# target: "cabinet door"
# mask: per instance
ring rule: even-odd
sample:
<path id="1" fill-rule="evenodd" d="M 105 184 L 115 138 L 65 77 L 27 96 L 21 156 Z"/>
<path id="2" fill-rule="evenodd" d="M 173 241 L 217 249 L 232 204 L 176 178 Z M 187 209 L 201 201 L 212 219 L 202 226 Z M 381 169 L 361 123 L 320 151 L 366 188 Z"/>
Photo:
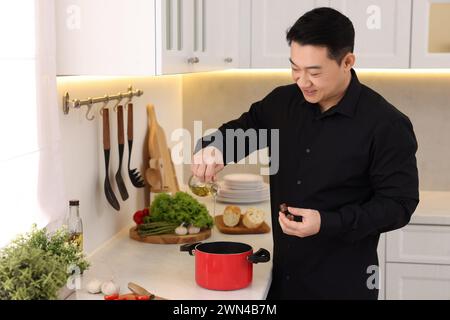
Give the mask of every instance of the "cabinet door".
<path id="1" fill-rule="evenodd" d="M 256 68 L 275 67 L 289 67 L 288 57 L 289 53 L 289 48 L 285 40 L 286 32 L 302 14 L 314 8 L 323 6 L 335 8 L 340 11 L 351 19 L 355 29 L 355 39 L 356 67 L 408 68 L 410 57 L 410 38 L 411 0 L 362 0 L 358 1 L 348 0 L 315 0 L 305 1 L 285 0 L 281 1 L 273 0 L 253 0 L 252 5 L 252 67 Z"/>
<path id="2" fill-rule="evenodd" d="M 194 64 L 189 59 L 193 57 L 194 19 L 194 0 L 156 0 L 156 72 L 158 75 L 165 74 L 171 74 L 192 72 L 194 69 Z"/>
<path id="3" fill-rule="evenodd" d="M 411 67 L 415 68 L 430 67 L 434 68 L 437 67 L 446 68 L 450 67 L 450 39 L 449 35 L 450 25 L 450 0 L 414 0 L 413 10 L 411 63 Z"/>
<path id="4" fill-rule="evenodd" d="M 439 299 L 450 300 L 450 266 L 440 265 L 403 264 L 399 263 L 386 263 L 386 299 L 393 299 L 397 300 L 404 299 L 410 300 L 415 299 L 422 299 L 420 300 L 432 299 L 436 300 Z"/>
<path id="5" fill-rule="evenodd" d="M 240 5 L 239 0 L 194 0 L 194 8 L 193 21 L 194 25 L 193 42 L 193 52 L 192 56 L 194 63 L 194 71 L 206 71 L 236 67 L 239 65 L 239 32 L 240 28 L 239 23 L 239 15 Z"/>
<path id="6" fill-rule="evenodd" d="M 290 68 L 289 58 L 290 52 L 288 44 L 286 40 L 286 32 L 298 19 L 302 15 L 306 12 L 314 8 L 316 1 L 312 0 L 252 0 L 252 26 L 251 35 L 252 39 L 251 58 L 251 68 Z"/>
<path id="7" fill-rule="evenodd" d="M 406 0 L 332 0 L 328 1 L 320 1 L 323 6 L 328 2 L 330 6 L 340 11 L 350 18 L 355 28 L 355 48 L 356 62 L 355 67 L 360 68 L 409 68 L 410 63 L 410 34 L 411 12 L 411 0 Z"/>
<path id="8" fill-rule="evenodd" d="M 403 228 L 387 233 L 387 262 L 399 262 L 431 264 L 446 264 L 450 265 L 450 226 L 422 225 L 417 225 L 409 224 Z"/>
<path id="9" fill-rule="evenodd" d="M 57 69 L 57 75 L 120 75 L 155 74 L 155 0 L 59 0 L 55 1 L 56 27 Z"/>

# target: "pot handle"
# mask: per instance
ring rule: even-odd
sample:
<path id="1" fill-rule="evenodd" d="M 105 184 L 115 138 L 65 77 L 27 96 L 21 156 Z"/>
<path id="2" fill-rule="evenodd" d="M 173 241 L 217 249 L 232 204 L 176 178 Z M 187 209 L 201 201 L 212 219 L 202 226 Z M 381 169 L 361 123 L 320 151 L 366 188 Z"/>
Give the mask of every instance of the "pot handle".
<path id="1" fill-rule="evenodd" d="M 258 251 L 248 256 L 247 259 L 250 262 L 255 264 L 260 263 L 262 263 L 270 261 L 270 253 L 268 250 L 261 248 Z"/>
<path id="2" fill-rule="evenodd" d="M 180 247 L 180 251 L 185 252 L 187 251 L 192 257 L 194 254 L 193 252 L 195 248 L 198 244 L 201 244 L 201 242 L 197 242 L 195 243 L 191 243 L 185 244 L 181 246 Z"/>

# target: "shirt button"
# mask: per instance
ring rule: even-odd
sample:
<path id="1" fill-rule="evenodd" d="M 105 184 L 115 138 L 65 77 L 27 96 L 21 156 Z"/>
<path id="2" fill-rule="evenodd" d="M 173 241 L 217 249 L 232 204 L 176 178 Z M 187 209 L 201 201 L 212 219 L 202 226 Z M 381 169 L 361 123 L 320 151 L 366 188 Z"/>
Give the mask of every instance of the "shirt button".
<path id="1" fill-rule="evenodd" d="M 299 185 L 303 182 L 301 180 L 297 180 L 297 185 Z"/>
<path id="2" fill-rule="evenodd" d="M 311 150 L 312 149 L 308 148 L 305 150 L 308 155 L 311 151 Z"/>

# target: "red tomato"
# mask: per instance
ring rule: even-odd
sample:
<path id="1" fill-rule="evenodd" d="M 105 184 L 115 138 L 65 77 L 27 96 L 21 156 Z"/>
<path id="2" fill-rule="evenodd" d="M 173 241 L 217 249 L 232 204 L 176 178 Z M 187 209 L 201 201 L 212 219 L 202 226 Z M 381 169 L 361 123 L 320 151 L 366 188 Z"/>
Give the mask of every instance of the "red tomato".
<path id="1" fill-rule="evenodd" d="M 142 210 L 143 214 L 144 217 L 149 215 L 149 213 L 150 213 L 148 208 L 145 208 Z"/>
<path id="2" fill-rule="evenodd" d="M 104 300 L 118 300 L 119 296 L 119 294 L 114 294 L 112 295 L 106 295 L 104 296 Z"/>
<path id="3" fill-rule="evenodd" d="M 139 225 L 143 223 L 144 221 L 143 222 L 144 215 L 143 211 L 139 210 L 141 211 L 136 211 L 134 215 L 133 214 L 133 219 L 137 225 Z"/>

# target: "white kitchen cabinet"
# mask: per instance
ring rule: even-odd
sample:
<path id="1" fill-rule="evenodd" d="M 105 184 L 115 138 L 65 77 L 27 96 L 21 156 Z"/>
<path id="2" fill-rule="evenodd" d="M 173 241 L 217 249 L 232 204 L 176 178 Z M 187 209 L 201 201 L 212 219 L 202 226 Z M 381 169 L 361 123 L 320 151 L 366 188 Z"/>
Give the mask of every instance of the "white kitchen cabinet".
<path id="1" fill-rule="evenodd" d="M 411 68 L 446 68 L 450 67 L 450 39 L 449 35 L 450 25 L 450 0 L 414 0 L 413 5 L 412 30 L 411 63 Z"/>
<path id="2" fill-rule="evenodd" d="M 288 44 L 286 40 L 286 32 L 302 14 L 314 8 L 315 0 L 309 0 L 301 1 L 295 0 L 252 0 L 252 14 L 251 18 L 252 22 L 251 35 L 251 68 L 289 68 L 290 64 L 289 60 L 290 52 Z"/>
<path id="3" fill-rule="evenodd" d="M 154 74 L 156 70 L 154 53 L 156 48 L 155 35 L 155 1 L 135 0 L 128 1 L 114 0 L 55 0 L 56 19 L 57 75 L 106 75 L 137 74 L 144 72 Z"/>
<path id="4" fill-rule="evenodd" d="M 328 1 L 321 1 L 323 5 L 333 7 L 349 17 L 353 24 L 355 29 L 355 48 L 356 62 L 355 67 L 362 68 L 409 68 L 410 52 L 411 0 L 330 0 Z"/>
<path id="5" fill-rule="evenodd" d="M 386 299 L 450 299 L 450 226 L 446 225 L 429 225 L 409 224 L 403 228 L 388 233 L 386 243 L 386 258 L 385 277 L 386 289 L 385 293 Z"/>
<path id="6" fill-rule="evenodd" d="M 245 2 L 240 3 L 240 0 L 194 0 L 194 6 L 193 60 L 195 61 L 194 71 L 205 71 L 239 67 L 239 48 L 240 38 L 239 34 L 245 21 L 241 21 L 239 14 L 241 8 L 245 6 Z"/>
<path id="7" fill-rule="evenodd" d="M 386 299 L 391 300 L 450 300 L 450 265 L 437 265 L 415 264 L 391 263 L 386 263 Z"/>
<path id="8" fill-rule="evenodd" d="M 355 30 L 355 41 L 356 67 L 379 68 L 409 68 L 411 8 L 410 0 L 314 0 L 301 1 L 293 0 L 252 0 L 252 57 L 251 64 L 252 68 L 289 68 L 289 49 L 286 39 L 286 32 L 297 20 L 304 13 L 316 7 L 326 6 L 334 8 L 346 15 L 352 20 Z"/>
<path id="9" fill-rule="evenodd" d="M 379 274 L 379 293 L 378 300 L 384 300 L 385 298 L 385 277 L 386 245 L 386 234 L 384 233 L 380 235 L 380 237 L 377 251 L 379 266 L 379 270 L 378 268 Z"/>
<path id="10" fill-rule="evenodd" d="M 387 240 L 389 244 L 387 248 L 387 261 L 391 262 L 412 263 L 445 264 L 450 265 L 450 226 L 422 225 L 408 225 L 403 228 L 387 234 Z"/>
<path id="11" fill-rule="evenodd" d="M 238 66 L 240 54 L 239 47 L 239 30 L 240 26 L 239 11 L 242 4 L 237 0 L 67 0 L 57 0 L 56 7 L 57 75 L 159 75 L 212 70 Z"/>

